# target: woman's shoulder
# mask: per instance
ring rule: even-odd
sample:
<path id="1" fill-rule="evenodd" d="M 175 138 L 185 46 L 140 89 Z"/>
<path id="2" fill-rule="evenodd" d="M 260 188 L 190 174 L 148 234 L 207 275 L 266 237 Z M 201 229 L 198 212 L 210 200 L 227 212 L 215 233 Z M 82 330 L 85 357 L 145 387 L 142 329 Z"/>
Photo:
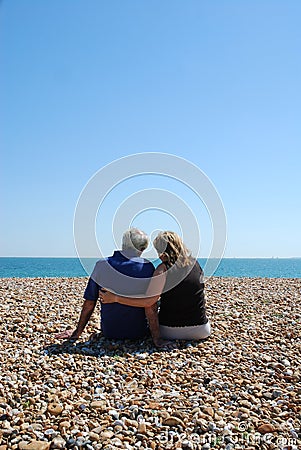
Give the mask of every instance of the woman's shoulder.
<path id="1" fill-rule="evenodd" d="M 203 272 L 203 270 L 199 263 L 199 261 L 195 258 L 193 258 L 192 262 L 193 266 L 199 270 L 199 271 Z"/>

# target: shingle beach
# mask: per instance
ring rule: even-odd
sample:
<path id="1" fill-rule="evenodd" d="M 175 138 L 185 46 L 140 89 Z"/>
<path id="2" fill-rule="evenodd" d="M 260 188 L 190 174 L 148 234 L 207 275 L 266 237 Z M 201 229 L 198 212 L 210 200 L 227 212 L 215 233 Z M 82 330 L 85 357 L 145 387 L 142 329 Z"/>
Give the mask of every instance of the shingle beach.
<path id="1" fill-rule="evenodd" d="M 54 334 L 77 323 L 87 278 L 69 278 L 1 279 L 0 406 L 0 450 L 13 449 L 33 450 L 62 449 L 197 449 L 271 449 L 296 450 L 301 448 L 301 279 L 212 278 L 206 281 L 207 310 L 212 326 L 212 336 L 204 342 L 178 342 L 175 349 L 157 351 L 150 338 L 143 341 L 111 341 L 100 338 L 97 342 L 88 340 L 92 332 L 99 331 L 99 308 L 95 313 L 81 340 L 74 344 L 58 342 Z"/>

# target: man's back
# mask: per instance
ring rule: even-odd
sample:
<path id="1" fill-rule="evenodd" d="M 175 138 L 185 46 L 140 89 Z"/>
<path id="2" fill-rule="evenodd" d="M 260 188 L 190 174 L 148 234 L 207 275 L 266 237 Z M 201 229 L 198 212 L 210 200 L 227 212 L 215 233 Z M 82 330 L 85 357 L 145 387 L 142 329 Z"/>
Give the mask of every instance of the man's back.
<path id="1" fill-rule="evenodd" d="M 138 296 L 145 293 L 154 271 L 154 267 L 152 263 L 144 258 L 138 257 L 127 251 L 115 251 L 111 257 L 101 260 L 97 262 L 94 269 L 85 291 L 84 299 L 97 301 L 99 293 L 99 288 L 102 287 L 123 296 Z M 122 305 L 118 303 L 104 304 L 101 307 L 101 325 L 102 331 L 105 337 L 119 339 L 135 339 L 143 337 L 147 334 L 147 323 L 144 308 L 140 308 Z"/>

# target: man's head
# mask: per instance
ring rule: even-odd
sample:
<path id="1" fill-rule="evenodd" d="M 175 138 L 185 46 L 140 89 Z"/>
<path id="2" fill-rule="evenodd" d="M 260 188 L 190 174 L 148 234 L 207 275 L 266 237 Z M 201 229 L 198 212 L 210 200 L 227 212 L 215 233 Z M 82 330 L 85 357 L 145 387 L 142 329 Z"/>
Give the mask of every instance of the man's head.
<path id="1" fill-rule="evenodd" d="M 122 250 L 129 250 L 133 251 L 138 254 L 142 253 L 148 246 L 149 242 L 149 239 L 147 235 L 142 231 L 136 228 L 130 228 L 124 232 L 122 240 Z"/>

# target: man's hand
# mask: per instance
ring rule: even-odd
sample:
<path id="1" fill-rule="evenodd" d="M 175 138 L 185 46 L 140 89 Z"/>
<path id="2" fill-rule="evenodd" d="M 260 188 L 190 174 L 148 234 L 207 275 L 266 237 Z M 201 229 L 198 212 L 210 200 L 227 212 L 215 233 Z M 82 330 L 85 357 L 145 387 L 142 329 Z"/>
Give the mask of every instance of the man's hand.
<path id="1" fill-rule="evenodd" d="M 96 302 L 97 301 L 91 300 L 87 300 L 87 298 L 84 302 L 78 323 L 76 328 L 73 332 L 70 328 L 60 333 L 56 334 L 55 338 L 60 339 L 69 339 L 70 341 L 74 341 L 78 339 L 81 335 L 85 328 L 95 308 Z"/>
<path id="2" fill-rule="evenodd" d="M 79 337 L 79 333 L 78 335 L 77 330 L 67 329 L 66 330 L 62 332 L 55 335 L 55 338 L 58 339 L 62 339 L 77 340 Z"/>
<path id="3" fill-rule="evenodd" d="M 117 296 L 113 293 L 109 291 L 104 290 L 100 290 L 99 296 L 101 301 L 101 303 L 107 304 L 108 303 L 115 303 L 117 300 Z"/>

